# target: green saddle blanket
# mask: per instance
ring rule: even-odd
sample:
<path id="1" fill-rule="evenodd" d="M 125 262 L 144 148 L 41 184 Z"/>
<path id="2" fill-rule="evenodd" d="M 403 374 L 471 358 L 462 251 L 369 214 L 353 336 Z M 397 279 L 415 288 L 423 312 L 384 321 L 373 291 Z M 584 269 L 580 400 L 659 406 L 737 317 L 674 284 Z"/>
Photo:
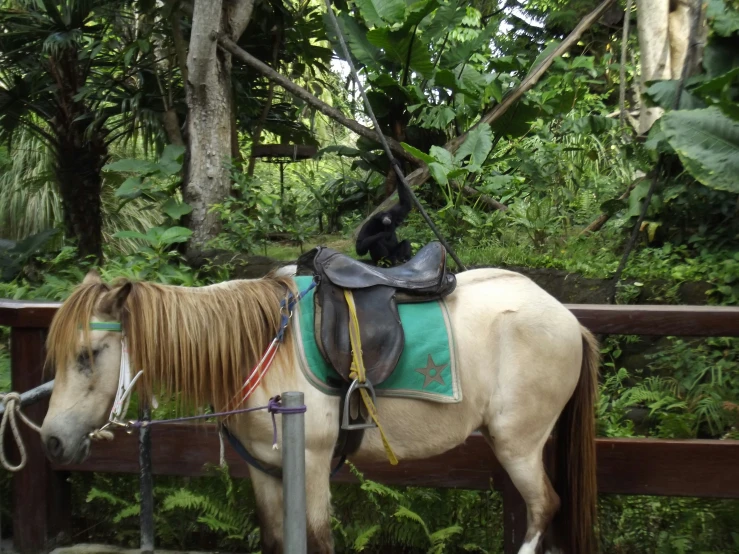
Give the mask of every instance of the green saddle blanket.
<path id="1" fill-rule="evenodd" d="M 405 345 L 397 366 L 391 375 L 374 389 L 378 396 L 414 398 L 443 403 L 458 403 L 463 399 L 459 381 L 454 339 L 445 302 L 440 300 L 421 303 L 399 304 L 398 309 L 405 335 Z M 299 303 L 294 313 L 293 338 L 302 372 L 312 385 L 329 395 L 340 395 L 343 381 L 329 363 L 325 361 L 315 341 L 314 318 L 314 290 L 311 290 Z M 312 278 L 308 276 L 294 277 L 298 290 L 303 290 L 309 286 Z"/>

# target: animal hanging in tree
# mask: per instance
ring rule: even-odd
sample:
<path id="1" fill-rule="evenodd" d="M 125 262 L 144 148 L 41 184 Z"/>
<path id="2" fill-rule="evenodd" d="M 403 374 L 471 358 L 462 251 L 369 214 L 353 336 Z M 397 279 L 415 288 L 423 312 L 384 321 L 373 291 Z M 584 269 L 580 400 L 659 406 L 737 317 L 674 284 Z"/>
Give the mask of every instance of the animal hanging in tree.
<path id="1" fill-rule="evenodd" d="M 356 251 L 359 256 L 363 256 L 369 253 L 373 262 L 378 265 L 396 265 L 411 259 L 411 246 L 408 240 L 399 241 L 396 232 L 397 227 L 403 222 L 411 209 L 411 199 L 408 191 L 400 181 L 397 185 L 399 203 L 388 210 L 378 213 L 366 222 L 358 236 L 356 244 Z"/>

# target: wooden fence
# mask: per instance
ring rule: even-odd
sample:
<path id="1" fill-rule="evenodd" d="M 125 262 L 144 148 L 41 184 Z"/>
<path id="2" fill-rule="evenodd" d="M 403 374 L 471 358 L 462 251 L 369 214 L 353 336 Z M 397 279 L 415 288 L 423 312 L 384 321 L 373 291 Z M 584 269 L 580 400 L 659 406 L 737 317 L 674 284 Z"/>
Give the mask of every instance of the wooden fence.
<path id="1" fill-rule="evenodd" d="M 739 498 L 739 441 L 700 440 L 600 439 L 597 443 L 599 493 L 611 494 L 682 496 L 722 498 Z M 88 460 L 82 465 L 58 467 L 47 462 L 37 436 L 24 426 L 22 431 L 29 457 L 26 468 L 13 476 L 13 535 L 15 547 L 23 554 L 43 552 L 58 534 L 70 529 L 71 496 L 66 477 L 68 471 L 139 473 L 138 436 L 118 433 L 115 441 L 96 443 Z M 369 478 L 386 484 L 477 489 L 494 488 L 502 492 L 504 509 L 504 548 L 506 553 L 516 553 L 525 532 L 525 505 L 481 436 L 474 434 L 465 444 L 434 458 L 406 463 L 393 467 L 386 463 L 366 464 L 357 467 Z M 739 308 L 683 306 L 619 306 L 578 304 L 567 307 L 595 334 L 627 334 L 661 336 L 739 336 Z M 12 390 L 23 392 L 41 384 L 45 335 L 58 304 L 0 300 L 0 325 L 11 327 Z M 152 428 L 152 468 L 155 475 L 203 476 L 205 463 L 217 464 L 219 453 L 218 437 L 214 425 L 181 425 Z M 227 449 L 226 456 L 233 477 L 248 478 L 245 463 L 231 450 Z M 44 401 L 26 408 L 26 413 L 37 422 L 42 422 L 48 403 Z M 337 482 L 354 482 L 353 477 L 345 467 L 333 479 Z"/>

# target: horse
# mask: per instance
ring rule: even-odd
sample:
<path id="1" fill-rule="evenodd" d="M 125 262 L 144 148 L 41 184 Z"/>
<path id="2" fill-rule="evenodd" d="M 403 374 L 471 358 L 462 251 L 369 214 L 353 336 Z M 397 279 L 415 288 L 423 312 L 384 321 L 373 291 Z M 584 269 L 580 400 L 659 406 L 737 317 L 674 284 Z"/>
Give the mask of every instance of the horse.
<path id="1" fill-rule="evenodd" d="M 550 553 L 585 554 L 596 552 L 595 410 L 600 352 L 595 338 L 562 304 L 528 278 L 516 272 L 489 268 L 458 272 L 456 288 L 444 300 L 456 344 L 462 401 L 445 404 L 418 399 L 377 397 L 376 406 L 387 437 L 400 463 L 437 456 L 463 443 L 475 431 L 479 429 L 527 505 L 527 531 L 518 554 Z M 259 279 L 233 280 L 202 287 L 167 286 L 151 282 L 127 280 L 106 283 L 91 270 L 54 315 L 47 339 L 47 365 L 56 375 L 48 411 L 40 432 L 47 458 L 58 464 L 80 463 L 90 454 L 90 435 L 106 422 L 116 395 L 124 338 L 132 369 L 144 371 L 135 387 L 141 399 L 157 393 L 176 400 L 181 411 L 210 407 L 216 411 L 226 409 L 281 327 L 281 303 L 287 292 L 299 293 L 289 267 Z M 319 390 L 299 371 L 290 325 L 267 373 L 242 408 L 261 406 L 282 391 L 302 391 L 305 399 L 306 518 L 309 552 L 332 553 L 330 471 L 340 426 L 340 399 Z M 283 516 L 281 480 L 250 467 L 264 554 L 282 553 Z M 280 468 L 282 454 L 274 449 L 271 419 L 256 412 L 229 416 L 229 430 L 258 461 Z M 351 463 L 384 461 L 386 452 L 378 429 L 367 429 Z M 555 490 L 543 463 L 543 448 L 554 431 L 557 456 Z M 123 334 L 114 330 L 118 321 Z"/>

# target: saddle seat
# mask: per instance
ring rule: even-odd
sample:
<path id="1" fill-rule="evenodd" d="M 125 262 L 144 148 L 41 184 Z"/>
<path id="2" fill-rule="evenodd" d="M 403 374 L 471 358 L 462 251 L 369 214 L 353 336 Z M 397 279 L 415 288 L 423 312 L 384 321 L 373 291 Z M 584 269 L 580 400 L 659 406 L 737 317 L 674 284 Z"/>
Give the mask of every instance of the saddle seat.
<path id="1" fill-rule="evenodd" d="M 403 351 L 405 339 L 397 304 L 438 300 L 452 293 L 456 286 L 456 277 L 446 269 L 446 250 L 439 242 L 426 244 L 409 262 L 393 268 L 380 268 L 369 265 L 326 247 L 318 247 L 304 254 L 298 261 L 298 273 L 309 271 L 319 278 L 314 295 L 315 318 L 314 323 L 317 346 L 324 358 L 347 383 L 351 383 L 352 350 L 349 331 L 350 317 L 344 290 L 352 291 L 359 323 L 363 357 L 367 380 L 373 385 L 379 385 L 391 375 Z"/>
<path id="2" fill-rule="evenodd" d="M 434 242 L 425 246 L 409 261 L 399 266 L 387 268 L 376 267 L 329 249 L 323 249 L 316 257 L 326 277 L 336 286 L 347 289 L 362 289 L 380 285 L 389 287 L 418 296 L 437 295 L 446 285 L 446 251 L 440 243 Z"/>

